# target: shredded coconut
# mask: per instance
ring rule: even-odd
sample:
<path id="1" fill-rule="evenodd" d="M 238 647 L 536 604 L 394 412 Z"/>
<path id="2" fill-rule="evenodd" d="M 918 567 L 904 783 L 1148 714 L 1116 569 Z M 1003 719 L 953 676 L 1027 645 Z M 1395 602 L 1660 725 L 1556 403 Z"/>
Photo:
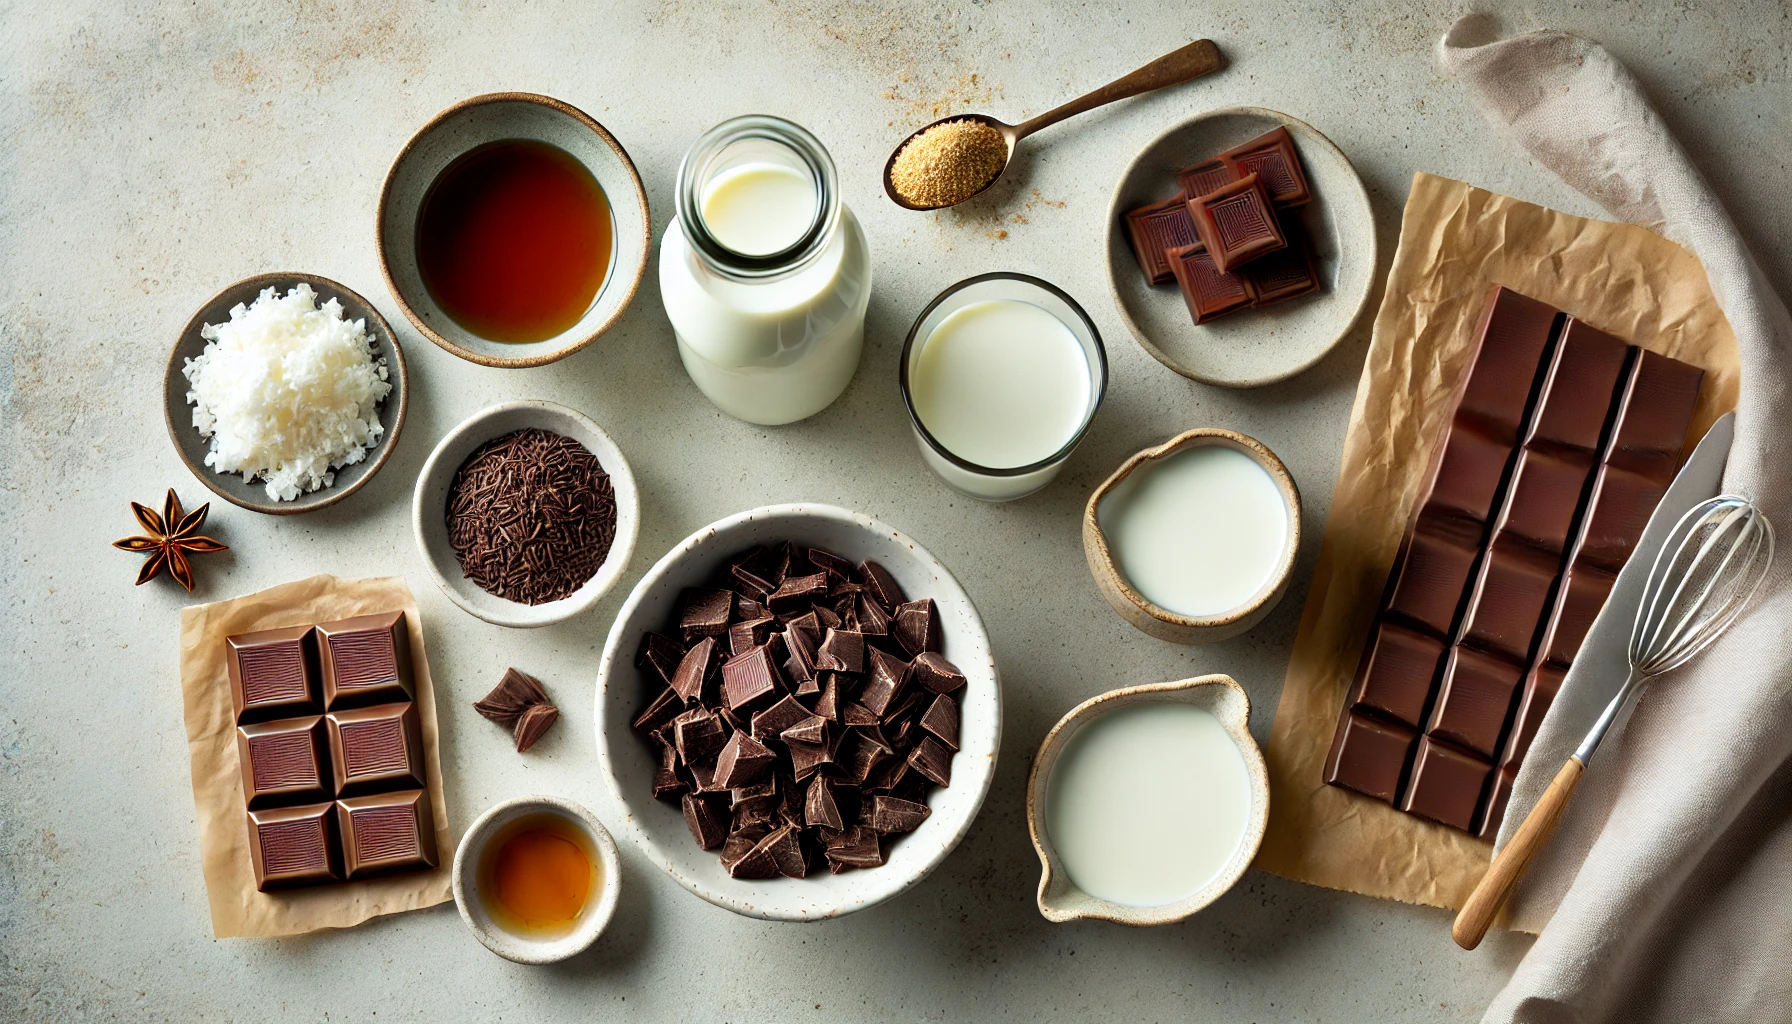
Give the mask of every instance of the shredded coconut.
<path id="1" fill-rule="evenodd" d="M 334 483 L 335 470 L 361 461 L 383 433 L 376 407 L 392 391 L 385 360 L 376 356 L 363 319 L 344 321 L 341 303 L 333 297 L 319 307 L 315 290 L 301 282 L 279 298 L 276 287 L 265 288 L 251 305 L 236 304 L 227 323 L 202 327 L 206 349 L 182 367 L 191 388 L 185 398 L 193 407 L 193 425 L 212 442 L 204 463 L 221 473 L 240 472 L 249 481 L 263 480 L 269 498 L 283 502 Z"/>

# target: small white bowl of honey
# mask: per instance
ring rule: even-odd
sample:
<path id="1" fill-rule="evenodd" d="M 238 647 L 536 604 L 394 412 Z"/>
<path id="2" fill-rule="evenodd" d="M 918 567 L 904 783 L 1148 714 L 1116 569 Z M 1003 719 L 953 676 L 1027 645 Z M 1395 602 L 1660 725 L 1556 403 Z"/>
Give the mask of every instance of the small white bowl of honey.
<path id="1" fill-rule="evenodd" d="M 498 804 L 481 815 L 463 836 L 455 855 L 451 880 L 457 907 L 468 928 L 489 950 L 516 963 L 545 964 L 567 959 L 591 947 L 613 917 L 621 888 L 618 851 L 607 829 L 586 807 L 561 797 L 520 797 Z"/>

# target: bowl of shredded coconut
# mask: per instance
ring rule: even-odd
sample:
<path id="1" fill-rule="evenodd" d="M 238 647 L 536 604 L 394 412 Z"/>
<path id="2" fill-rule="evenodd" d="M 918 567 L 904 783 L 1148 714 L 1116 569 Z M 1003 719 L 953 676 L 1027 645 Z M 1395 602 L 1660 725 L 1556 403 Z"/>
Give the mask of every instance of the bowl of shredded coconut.
<path id="1" fill-rule="evenodd" d="M 404 356 L 388 323 L 367 300 L 339 283 L 310 274 L 281 273 L 256 276 L 229 286 L 201 307 L 182 331 L 169 362 L 165 380 L 165 412 L 171 437 L 189 467 L 209 489 L 236 505 L 269 514 L 296 514 L 336 503 L 361 488 L 388 459 L 404 419 L 407 395 Z"/>

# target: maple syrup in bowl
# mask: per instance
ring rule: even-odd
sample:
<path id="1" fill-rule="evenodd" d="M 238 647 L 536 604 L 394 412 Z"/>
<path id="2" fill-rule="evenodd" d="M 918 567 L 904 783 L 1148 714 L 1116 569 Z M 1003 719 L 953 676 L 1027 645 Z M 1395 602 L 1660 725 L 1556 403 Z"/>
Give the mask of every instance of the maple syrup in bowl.
<path id="1" fill-rule="evenodd" d="M 462 918 L 480 941 L 500 956 L 522 963 L 547 963 L 565 959 L 587 948 L 602 933 L 614 911 L 619 891 L 619 860 L 610 834 L 588 809 L 570 800 L 547 796 L 514 799 L 491 808 L 470 827 L 457 849 L 453 870 L 453 889 Z"/>
<path id="2" fill-rule="evenodd" d="M 446 110 L 417 133 L 395 159 L 381 193 L 378 247 L 389 286 L 408 318 L 427 338 L 457 355 L 485 365 L 526 368 L 554 361 L 591 343 L 618 320 L 638 289 L 649 247 L 647 199 L 631 160 L 612 136 L 590 116 L 558 100 L 527 93 L 501 93 L 475 97 Z"/>

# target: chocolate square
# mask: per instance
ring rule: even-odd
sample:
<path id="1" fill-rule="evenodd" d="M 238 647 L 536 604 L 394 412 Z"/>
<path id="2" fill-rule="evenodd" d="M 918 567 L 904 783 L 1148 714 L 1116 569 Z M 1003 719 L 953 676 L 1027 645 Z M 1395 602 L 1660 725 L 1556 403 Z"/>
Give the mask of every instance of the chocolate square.
<path id="1" fill-rule="evenodd" d="M 1185 195 L 1178 198 L 1196 197 L 1206 195 L 1233 181 L 1236 177 L 1218 157 L 1182 169 L 1177 174 L 1177 182 Z"/>
<path id="2" fill-rule="evenodd" d="M 228 652 L 227 667 L 236 719 L 240 723 L 317 714 L 324 710 L 319 699 L 318 666 L 314 631 L 310 625 L 248 633 L 227 637 Z"/>
<path id="3" fill-rule="evenodd" d="M 371 792 L 424 787 L 423 750 L 418 717 L 414 703 L 408 702 L 331 712 L 325 716 L 335 790 L 338 796 L 356 796 Z"/>
<path id="4" fill-rule="evenodd" d="M 721 668 L 723 697 L 729 709 L 738 711 L 782 689 L 780 678 L 770 656 L 768 646 L 760 646 L 725 662 Z"/>
<path id="5" fill-rule="evenodd" d="M 1330 784 L 1342 786 L 1391 804 L 1396 797 L 1408 753 L 1412 748 L 1415 731 L 1404 726 L 1380 720 L 1368 715 L 1346 710 L 1328 759 L 1325 781 Z"/>
<path id="6" fill-rule="evenodd" d="M 1311 246 L 1304 231 L 1290 220 L 1282 220 L 1282 229 L 1287 239 L 1287 247 L 1258 258 L 1240 270 L 1250 284 L 1255 296 L 1253 304 L 1260 308 L 1318 292 L 1321 284 L 1314 265 Z"/>
<path id="7" fill-rule="evenodd" d="M 1508 534 L 1496 535 L 1483 560 L 1463 618 L 1459 639 L 1504 654 L 1520 665 L 1527 662 L 1549 598 L 1555 586 L 1560 563 L 1559 555 L 1536 547 Z"/>
<path id="8" fill-rule="evenodd" d="M 1555 308 L 1503 287 L 1496 287 L 1478 328 L 1479 343 L 1475 348 L 1455 416 L 1480 417 L 1490 435 L 1516 446 L 1533 390 L 1541 371 L 1541 360 L 1562 316 Z"/>
<path id="9" fill-rule="evenodd" d="M 414 696 L 409 635 L 403 611 L 359 616 L 317 626 L 325 709 L 332 710 L 411 700 Z"/>
<path id="10" fill-rule="evenodd" d="M 1492 768 L 1489 763 L 1430 736 L 1422 736 L 1419 741 L 1408 786 L 1400 805 L 1401 809 L 1465 831 L 1472 831 L 1481 795 Z"/>
<path id="11" fill-rule="evenodd" d="M 237 747 L 247 805 L 252 809 L 327 801 L 334 795 L 321 716 L 309 716 L 241 726 L 237 730 Z"/>
<path id="12" fill-rule="evenodd" d="M 427 791 L 417 790 L 382 793 L 339 799 L 335 804 L 347 878 L 354 880 L 390 873 L 436 867 L 437 861 L 434 826 Z"/>
<path id="13" fill-rule="evenodd" d="M 1198 241 L 1184 194 L 1127 211 L 1124 217 L 1133 251 L 1146 278 L 1153 286 L 1171 281 L 1172 273 L 1166 253 L 1170 250 L 1193 244 Z"/>
<path id="14" fill-rule="evenodd" d="M 337 839 L 337 826 L 331 802 L 311 805 L 279 808 L 251 809 L 248 813 L 249 847 L 258 890 L 264 892 L 337 881 L 344 877 Z"/>
<path id="15" fill-rule="evenodd" d="M 1255 287 L 1247 276 L 1241 273 L 1226 274 L 1219 271 L 1204 245 L 1197 244 L 1168 251 L 1167 258 L 1194 323 L 1198 325 L 1251 305 L 1256 299 Z"/>
<path id="16" fill-rule="evenodd" d="M 1500 758 L 1500 763 L 1516 768 L 1526 755 L 1549 708 L 1558 693 L 1566 674 L 1566 668 L 1545 662 L 1532 667 L 1525 679 L 1519 705 Z"/>
<path id="17" fill-rule="evenodd" d="M 1594 469 L 1594 453 L 1567 448 L 1547 447 L 1527 447 L 1520 450 L 1498 527 L 1499 533 L 1515 535 L 1542 549 L 1560 554 L 1568 544 L 1583 490 Z"/>
<path id="18" fill-rule="evenodd" d="M 1611 409 L 1612 399 L 1628 364 L 1630 346 L 1572 317 L 1567 318 L 1547 369 L 1527 443 L 1544 442 L 1590 452 L 1597 451 Z"/>
<path id="19" fill-rule="evenodd" d="M 859 568 L 868 592 L 887 610 L 893 610 L 907 602 L 907 598 L 892 574 L 878 562 L 868 559 L 860 563 Z"/>
<path id="20" fill-rule="evenodd" d="M 1494 757 L 1513 697 L 1520 684 L 1523 668 L 1495 655 L 1464 646 L 1457 646 L 1450 651 L 1427 732 L 1490 759 Z"/>
<path id="21" fill-rule="evenodd" d="M 721 805 L 720 799 L 713 796 L 700 796 L 688 793 L 683 795 L 681 805 L 687 826 L 702 849 L 709 850 L 722 846 L 727 836 L 729 825 L 728 815 Z"/>
<path id="22" fill-rule="evenodd" d="M 1354 705 L 1371 709 L 1413 727 L 1420 726 L 1426 702 L 1445 654 L 1445 645 L 1441 639 L 1393 622 L 1385 621 L 1378 626 L 1370 644 L 1353 698 Z"/>
<path id="23" fill-rule="evenodd" d="M 1638 356 L 1624 392 L 1605 462 L 1666 487 L 1674 477 L 1686 440 L 1686 431 L 1693 415 L 1704 372 L 1699 368 L 1644 349 Z"/>
<path id="24" fill-rule="evenodd" d="M 1615 575 L 1592 564 L 1574 564 L 1568 568 L 1557 585 L 1552 621 L 1540 649 L 1539 657 L 1564 667 L 1572 663 L 1596 617 L 1605 604 L 1616 581 Z"/>
<path id="25" fill-rule="evenodd" d="M 1656 506 L 1665 493 L 1667 485 L 1619 465 L 1608 464 L 1597 471 L 1589 509 L 1584 520 L 1575 559 L 1577 563 L 1586 562 L 1615 574 L 1620 571 L 1639 541 Z"/>
<path id="26" fill-rule="evenodd" d="M 1259 175 L 1248 174 L 1205 195 L 1190 197 L 1188 207 L 1197 238 L 1206 249 L 1219 273 L 1229 273 L 1259 257 L 1286 247 L 1287 241 Z"/>
<path id="27" fill-rule="evenodd" d="M 1283 207 L 1296 207 L 1311 202 L 1312 194 L 1293 140 L 1285 127 L 1278 128 L 1221 154 L 1217 159 L 1232 179 L 1238 179 L 1255 173 L 1262 179 L 1264 188 L 1273 202 Z"/>
<path id="28" fill-rule="evenodd" d="M 687 643 L 699 637 L 720 637 L 726 632 L 734 602 L 735 596 L 730 590 L 708 588 L 690 588 L 682 592 L 679 624 Z"/>
<path id="29" fill-rule="evenodd" d="M 1389 611 L 1406 617 L 1440 635 L 1449 635 L 1477 558 L 1483 532 L 1482 525 L 1450 516 L 1421 515 L 1395 564 L 1392 590 L 1386 605 Z"/>
<path id="30" fill-rule="evenodd" d="M 1492 518 L 1496 498 L 1514 449 L 1510 440 L 1490 435 L 1477 420 L 1456 420 L 1448 425 L 1441 441 L 1429 495 L 1424 506 L 1426 514 L 1454 513 L 1484 523 Z"/>

